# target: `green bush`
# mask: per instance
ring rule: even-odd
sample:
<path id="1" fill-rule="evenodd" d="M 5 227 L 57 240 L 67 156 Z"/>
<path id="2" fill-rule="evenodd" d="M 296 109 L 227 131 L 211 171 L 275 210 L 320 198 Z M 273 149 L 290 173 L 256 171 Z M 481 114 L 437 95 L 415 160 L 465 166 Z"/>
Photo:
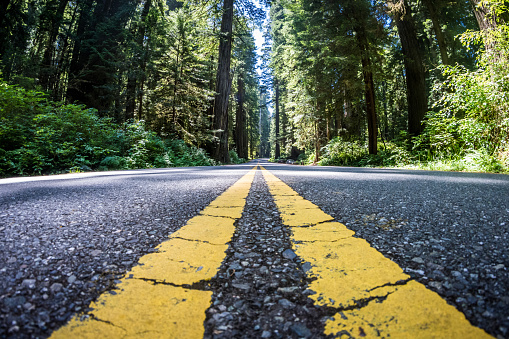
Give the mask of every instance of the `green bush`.
<path id="1" fill-rule="evenodd" d="M 103 159 L 100 163 L 100 166 L 104 167 L 103 168 L 103 169 L 116 170 L 123 169 L 127 168 L 127 162 L 125 158 L 118 156 L 107 156 L 107 157 Z"/>
<path id="2" fill-rule="evenodd" d="M 319 162 L 319 165 L 324 166 L 357 166 L 362 159 L 368 155 L 368 151 L 367 147 L 359 142 L 349 142 L 343 141 L 341 137 L 337 137 L 330 141 L 326 146 L 322 148 L 322 158 Z"/>
<path id="3" fill-rule="evenodd" d="M 242 158 L 239 158 L 239 157 L 235 149 L 231 149 L 230 151 L 229 149 L 229 154 L 231 163 L 236 164 L 241 164 L 246 162 L 246 160 Z"/>
<path id="4" fill-rule="evenodd" d="M 110 119 L 100 118 L 95 110 L 79 105 L 64 105 L 48 101 L 41 92 L 26 90 L 0 81 L 0 176 L 85 171 L 94 169 L 105 170 L 182 166 L 209 166 L 215 164 L 202 149 L 189 146 L 180 140 L 164 140 L 153 131 L 147 130 L 143 121 L 126 123 L 122 126 L 114 124 Z M 236 156 L 235 161 L 241 161 Z"/>
<path id="5" fill-rule="evenodd" d="M 20 175 L 56 172 L 79 168 L 86 169 L 98 165 L 104 157 L 117 152 L 109 146 L 109 141 L 114 130 L 114 126 L 108 119 L 100 119 L 94 110 L 76 105 L 62 105 L 46 100 L 41 92 L 27 90 L 0 82 L 0 139 L 2 162 L 0 169 L 0 175 L 16 174 Z"/>
<path id="6" fill-rule="evenodd" d="M 155 132 L 147 130 L 143 121 L 127 124 L 126 124 L 124 141 L 127 141 L 130 146 L 126 153 L 126 160 L 128 169 L 149 168 L 154 167 L 155 158 L 164 154 L 165 150 L 164 142 L 161 139 Z"/>
<path id="7" fill-rule="evenodd" d="M 0 80 L 0 147 L 6 151 L 12 151 L 18 149 L 23 146 L 25 142 L 29 141 L 30 136 L 33 135 L 33 130 L 34 126 L 33 121 L 36 115 L 41 114 L 47 111 L 46 100 L 43 93 L 32 91 L 27 91 L 16 86 L 9 85 Z"/>
<path id="8" fill-rule="evenodd" d="M 167 140 L 167 146 L 169 150 L 168 154 L 169 158 L 176 167 L 193 166 L 212 166 L 216 165 L 215 161 L 209 158 L 205 151 L 203 149 L 192 146 L 188 146 L 184 141 L 180 140 Z"/>
<path id="9" fill-rule="evenodd" d="M 384 144 L 379 143 L 379 149 L 377 155 L 370 155 L 367 146 L 360 142 L 343 141 L 339 136 L 329 142 L 329 144 L 322 149 L 322 157 L 318 165 L 327 166 L 343 166 L 366 167 L 380 167 L 378 166 L 389 167 L 402 166 L 409 165 L 415 162 L 414 157 L 406 148 L 405 144 L 399 145 L 393 142 L 384 143 Z"/>

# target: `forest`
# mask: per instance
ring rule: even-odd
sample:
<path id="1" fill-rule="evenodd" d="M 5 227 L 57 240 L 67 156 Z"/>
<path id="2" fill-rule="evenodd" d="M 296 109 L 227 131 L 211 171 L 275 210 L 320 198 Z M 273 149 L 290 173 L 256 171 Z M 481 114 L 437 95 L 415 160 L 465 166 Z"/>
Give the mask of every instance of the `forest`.
<path id="1" fill-rule="evenodd" d="M 275 161 L 317 165 L 398 167 L 464 171 L 509 172 L 509 2 L 498 0 L 371 0 L 183 0 L 8 0 L 0 3 L 0 176 L 24 175 L 118 169 L 227 164 L 265 156 Z M 256 44 L 255 34 L 263 35 L 261 46 Z"/>

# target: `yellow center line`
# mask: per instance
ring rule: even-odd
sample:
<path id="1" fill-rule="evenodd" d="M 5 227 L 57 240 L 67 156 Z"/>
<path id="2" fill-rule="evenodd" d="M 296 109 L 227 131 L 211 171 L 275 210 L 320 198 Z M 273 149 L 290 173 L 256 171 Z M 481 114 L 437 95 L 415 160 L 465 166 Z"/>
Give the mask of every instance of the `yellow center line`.
<path id="1" fill-rule="evenodd" d="M 301 197 L 291 188 L 261 166 L 262 172 L 281 215 L 284 225 L 291 227 L 292 234 L 291 238 L 296 254 L 312 266 L 307 272 L 308 276 L 315 279 L 309 284 L 309 289 L 316 293 L 310 296 L 318 305 L 336 309 L 336 315 L 325 323 L 325 334 L 341 338 L 371 338 L 375 337 L 408 338 L 491 338 L 486 332 L 470 324 L 463 314 L 447 303 L 436 293 L 428 289 L 423 285 L 410 279 L 397 264 L 388 259 L 362 239 L 353 237 L 355 233 L 342 224 L 334 221 L 332 217 L 324 212 L 317 206 Z"/>
<path id="2" fill-rule="evenodd" d="M 192 288 L 193 284 L 213 279 L 226 255 L 226 250 L 235 230 L 234 222 L 241 217 L 257 167 L 255 167 L 217 198 L 197 216 L 189 220 L 185 226 L 171 235 L 169 239 L 158 246 L 156 253 L 148 254 L 140 258 L 139 265 L 134 267 L 118 285 L 114 293 L 106 292 L 90 305 L 91 311 L 74 317 L 69 323 L 54 333 L 50 338 L 202 338 L 204 333 L 205 311 L 210 307 L 212 292 Z"/>

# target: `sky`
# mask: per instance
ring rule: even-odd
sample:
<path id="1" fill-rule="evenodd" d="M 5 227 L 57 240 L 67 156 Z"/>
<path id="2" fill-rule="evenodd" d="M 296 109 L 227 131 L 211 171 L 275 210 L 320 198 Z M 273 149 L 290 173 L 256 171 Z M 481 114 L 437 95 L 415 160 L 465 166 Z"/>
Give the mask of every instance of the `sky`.
<path id="1" fill-rule="evenodd" d="M 266 8 L 265 11 L 266 18 L 262 26 L 263 27 L 256 27 L 253 32 L 253 36 L 255 40 L 255 42 L 258 58 L 257 57 L 257 62 L 256 69 L 259 76 L 261 76 L 262 72 L 261 64 L 262 62 L 262 48 L 264 43 L 263 32 L 262 30 L 264 26 L 265 27 L 268 20 L 267 15 L 268 17 L 268 11 Z M 269 116 L 272 116 L 273 109 L 271 105 L 268 105 Z M 262 7 L 261 6 L 258 0 L 253 0 L 254 4 L 258 7 Z"/>
<path id="2" fill-rule="evenodd" d="M 260 76 L 262 71 L 261 68 L 261 63 L 262 47 L 264 42 L 263 33 L 261 29 L 261 27 L 258 27 L 254 30 L 253 35 L 255 40 L 255 44 L 257 49 L 258 58 L 257 63 L 257 71 Z M 262 6 L 261 5 L 258 0 L 253 1 L 256 7 L 260 8 Z M 267 10 L 265 10 L 266 16 L 267 14 Z M 264 27 L 266 22 L 265 20 L 264 25 Z"/>
<path id="3" fill-rule="evenodd" d="M 255 29 L 253 35 L 254 35 L 258 58 L 257 61 L 257 69 L 258 75 L 261 75 L 262 70 L 261 69 L 261 60 L 263 41 L 264 43 L 263 34 L 263 33 L 259 28 Z"/>

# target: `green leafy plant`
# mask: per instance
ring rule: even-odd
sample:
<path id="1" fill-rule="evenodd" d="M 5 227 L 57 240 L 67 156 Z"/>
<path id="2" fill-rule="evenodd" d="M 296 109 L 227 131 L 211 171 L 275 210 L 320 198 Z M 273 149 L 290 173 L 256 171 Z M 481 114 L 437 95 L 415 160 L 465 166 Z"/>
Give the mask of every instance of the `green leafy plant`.
<path id="1" fill-rule="evenodd" d="M 115 124 L 109 119 L 99 117 L 96 110 L 80 105 L 64 105 L 47 100 L 42 93 L 24 89 L 0 82 L 0 167 L 0 176 L 84 171 L 95 170 L 107 170 L 181 166 L 209 166 L 215 164 L 202 149 L 191 146 L 180 140 L 164 140 L 154 132 L 147 129 L 143 121 L 126 123 L 122 126 Z M 237 156 L 235 160 L 240 161 Z"/>
<path id="2" fill-rule="evenodd" d="M 229 154 L 231 163 L 235 164 L 239 164 L 244 163 L 247 161 L 241 157 L 240 159 L 235 149 L 231 149 L 230 151 L 229 149 Z"/>

